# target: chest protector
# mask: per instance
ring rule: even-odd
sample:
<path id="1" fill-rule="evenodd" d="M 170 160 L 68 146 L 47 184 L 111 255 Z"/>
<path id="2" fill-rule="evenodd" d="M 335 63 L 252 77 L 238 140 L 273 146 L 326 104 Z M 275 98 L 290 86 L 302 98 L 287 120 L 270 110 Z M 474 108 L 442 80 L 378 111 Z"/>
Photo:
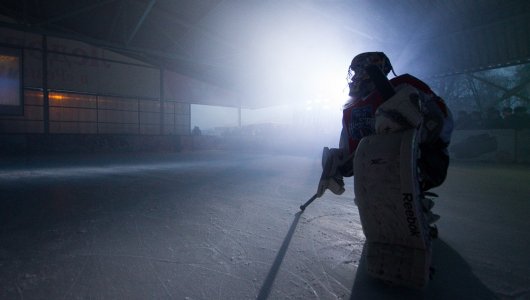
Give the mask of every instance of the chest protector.
<path id="1" fill-rule="evenodd" d="M 343 127 L 345 130 L 348 146 L 350 153 L 354 153 L 359 143 L 362 138 L 376 133 L 375 119 L 376 111 L 383 102 L 383 98 L 377 90 L 375 90 L 366 97 L 362 99 L 355 99 L 344 106 L 343 113 Z M 425 83 L 409 74 L 404 74 L 391 79 L 390 83 L 395 87 L 405 84 L 409 85 L 428 96 L 436 96 L 432 91 Z"/>

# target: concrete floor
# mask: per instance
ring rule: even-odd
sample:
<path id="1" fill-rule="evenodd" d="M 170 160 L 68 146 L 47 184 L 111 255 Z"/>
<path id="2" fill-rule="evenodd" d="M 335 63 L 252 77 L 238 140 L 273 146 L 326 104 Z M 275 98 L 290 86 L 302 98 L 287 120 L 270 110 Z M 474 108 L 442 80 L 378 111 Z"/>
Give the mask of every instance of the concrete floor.
<path id="1" fill-rule="evenodd" d="M 345 299 L 530 299 L 530 201 L 530 168 L 526 166 L 508 166 L 452 164 L 446 184 L 435 191 L 441 195 L 433 211 L 443 216 L 438 223 L 440 238 L 434 244 L 435 277 L 424 291 L 388 287 L 364 274 L 362 255 L 364 239 L 356 207 L 353 202 L 353 180 L 347 180 L 347 192 L 340 196 L 327 193 L 300 214 L 298 207 L 314 194 L 320 173 L 320 153 L 307 156 L 210 151 L 204 152 L 170 154 L 84 155 L 3 158 L 0 169 L 0 299 Z"/>

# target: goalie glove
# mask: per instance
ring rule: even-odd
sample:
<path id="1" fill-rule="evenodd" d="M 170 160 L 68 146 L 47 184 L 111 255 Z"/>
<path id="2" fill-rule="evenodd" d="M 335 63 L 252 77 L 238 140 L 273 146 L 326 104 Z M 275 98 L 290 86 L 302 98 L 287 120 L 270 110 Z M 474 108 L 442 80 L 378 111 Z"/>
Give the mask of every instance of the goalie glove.
<path id="1" fill-rule="evenodd" d="M 420 96 L 418 90 L 411 86 L 407 85 L 402 88 L 393 96 L 378 107 L 375 114 L 375 129 L 377 134 L 391 133 L 401 131 L 410 128 L 416 128 L 422 123 L 422 114 L 420 106 Z"/>
<path id="2" fill-rule="evenodd" d="M 330 190 L 332 192 L 337 195 L 341 195 L 345 191 L 344 186 L 344 182 L 342 176 L 334 176 L 329 178 L 323 179 L 320 180 L 317 192 L 317 197 L 321 197 L 324 193 L 326 189 Z"/>
<path id="3" fill-rule="evenodd" d="M 352 162 L 353 155 L 345 155 L 344 151 L 340 149 L 324 147 L 322 157 L 322 172 L 317 191 L 317 197 L 321 197 L 324 193 L 327 188 L 332 192 L 337 195 L 341 195 L 345 191 L 344 186 L 343 176 L 341 170 L 347 164 Z"/>

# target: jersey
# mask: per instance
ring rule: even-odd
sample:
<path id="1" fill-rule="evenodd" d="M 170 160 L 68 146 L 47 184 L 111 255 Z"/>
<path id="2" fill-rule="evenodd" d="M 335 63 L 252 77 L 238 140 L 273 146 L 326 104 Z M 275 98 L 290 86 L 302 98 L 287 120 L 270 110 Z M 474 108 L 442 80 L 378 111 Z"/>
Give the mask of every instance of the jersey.
<path id="1" fill-rule="evenodd" d="M 350 154 L 354 153 L 360 141 L 363 137 L 371 135 L 375 133 L 375 113 L 377 109 L 385 100 L 377 90 L 373 90 L 369 95 L 362 99 L 356 99 L 349 102 L 343 107 L 343 131 L 341 135 L 341 147 L 347 147 Z M 396 89 L 403 85 L 409 85 L 417 89 L 423 96 L 425 106 L 430 112 L 440 116 L 443 120 L 442 125 L 434 134 L 435 138 L 425 136 L 424 140 L 429 140 L 432 144 L 436 143 L 436 148 L 446 148 L 449 143 L 453 125 L 452 117 L 449 110 L 442 99 L 435 94 L 428 85 L 419 79 L 409 74 L 405 74 L 389 79 L 392 86 Z"/>

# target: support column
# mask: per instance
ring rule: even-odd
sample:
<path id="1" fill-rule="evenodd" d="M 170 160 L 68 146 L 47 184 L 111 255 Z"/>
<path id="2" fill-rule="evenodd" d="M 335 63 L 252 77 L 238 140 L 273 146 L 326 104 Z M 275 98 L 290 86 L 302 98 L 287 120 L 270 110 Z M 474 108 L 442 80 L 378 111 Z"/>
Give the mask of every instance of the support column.
<path id="1" fill-rule="evenodd" d="M 164 84 L 164 70 L 162 66 L 160 69 L 160 134 L 164 136 L 165 123 L 164 125 L 165 117 L 165 103 Z"/>
<path id="2" fill-rule="evenodd" d="M 42 78 L 43 100 L 43 111 L 44 133 L 48 135 L 50 131 L 49 128 L 49 102 L 48 79 L 48 57 L 47 40 L 47 36 L 43 34 L 42 45 Z"/>

